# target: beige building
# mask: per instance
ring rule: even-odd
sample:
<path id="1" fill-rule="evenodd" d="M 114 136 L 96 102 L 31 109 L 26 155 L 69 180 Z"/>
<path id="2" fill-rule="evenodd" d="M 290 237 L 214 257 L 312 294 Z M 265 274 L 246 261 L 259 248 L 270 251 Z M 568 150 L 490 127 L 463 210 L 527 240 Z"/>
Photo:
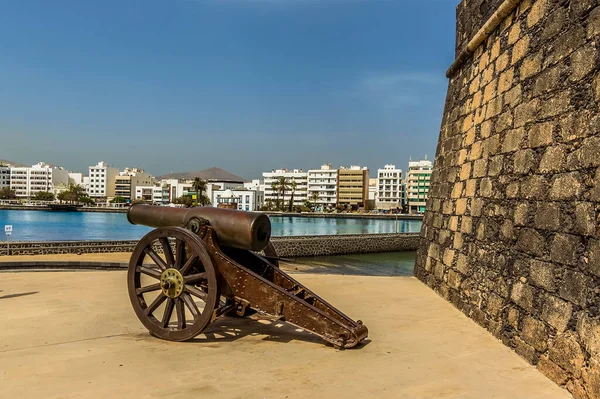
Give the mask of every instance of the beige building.
<path id="1" fill-rule="evenodd" d="M 127 168 L 125 170 L 115 177 L 115 196 L 119 196 L 128 199 L 135 199 L 136 195 L 136 188 L 139 186 L 153 186 L 153 177 L 142 169 L 134 168 L 133 169 Z"/>
<path id="2" fill-rule="evenodd" d="M 369 170 L 367 167 L 353 166 L 348 167 L 350 168 L 342 167 L 338 170 L 337 195 L 337 201 L 338 205 L 350 206 L 355 209 L 365 206 L 369 197 Z"/>

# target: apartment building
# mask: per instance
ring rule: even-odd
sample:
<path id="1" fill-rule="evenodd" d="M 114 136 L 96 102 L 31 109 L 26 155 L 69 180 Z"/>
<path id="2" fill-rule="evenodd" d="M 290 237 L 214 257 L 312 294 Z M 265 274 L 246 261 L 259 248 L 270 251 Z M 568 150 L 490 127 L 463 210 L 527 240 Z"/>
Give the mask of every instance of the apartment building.
<path id="1" fill-rule="evenodd" d="M 163 187 L 159 185 L 155 185 L 147 186 L 139 185 L 135 187 L 135 193 L 134 200 L 142 200 L 154 204 L 166 204 L 169 202 L 168 195 L 168 191 L 167 187 Z"/>
<path id="2" fill-rule="evenodd" d="M 152 176 L 141 169 L 137 168 L 126 168 L 115 177 L 115 196 L 119 196 L 130 200 L 135 199 L 136 189 L 139 186 L 154 186 L 154 180 Z"/>
<path id="3" fill-rule="evenodd" d="M 89 185 L 86 187 L 89 197 L 112 197 L 116 196 L 115 189 L 116 178 L 119 174 L 119 170 L 117 168 L 109 166 L 106 162 L 100 161 L 97 165 L 89 167 L 89 172 L 88 176 L 89 180 Z"/>
<path id="4" fill-rule="evenodd" d="M 368 167 L 353 166 L 347 167 L 342 166 L 338 171 L 337 198 L 338 205 L 348 206 L 354 209 L 365 207 L 368 199 L 369 191 L 369 171 Z"/>
<path id="5" fill-rule="evenodd" d="M 274 205 L 279 198 L 283 205 L 287 207 L 292 195 L 292 190 L 291 185 L 293 181 L 297 184 L 293 195 L 293 206 L 299 206 L 304 204 L 308 197 L 307 193 L 308 183 L 308 173 L 303 171 L 302 169 L 294 169 L 290 170 L 286 169 L 277 169 L 270 172 L 263 172 L 265 192 L 264 199 L 266 203 L 269 199 Z M 274 183 L 276 186 L 281 178 L 285 178 L 288 185 L 285 190 L 282 197 L 282 191 L 273 187 Z"/>
<path id="6" fill-rule="evenodd" d="M 324 164 L 318 169 L 313 169 L 308 171 L 307 190 L 308 194 L 308 198 L 311 203 L 315 203 L 314 198 L 316 198 L 316 204 L 321 208 L 331 208 L 335 207 L 337 200 L 337 182 L 338 170 L 333 168 L 331 164 Z"/>
<path id="7" fill-rule="evenodd" d="M 260 209 L 264 204 L 264 200 L 265 186 L 263 181 L 259 179 L 254 179 L 250 182 L 245 182 L 243 185 L 244 189 L 254 191 L 256 191 L 256 210 Z"/>
<path id="8" fill-rule="evenodd" d="M 39 192 L 53 192 L 55 186 L 64 185 L 69 185 L 69 172 L 63 168 L 41 162 L 30 167 L 10 167 L 10 187 L 15 193 L 17 197 L 26 198 L 35 196 Z"/>
<path id="9" fill-rule="evenodd" d="M 10 187 L 10 176 L 11 172 L 10 170 L 10 166 L 6 165 L 0 164 L 0 188 Z"/>
<path id="10" fill-rule="evenodd" d="M 377 176 L 377 198 L 376 205 L 378 210 L 403 209 L 404 189 L 402 182 L 403 173 L 402 169 L 398 169 L 394 164 L 386 164 L 383 169 L 378 169 Z"/>
<path id="11" fill-rule="evenodd" d="M 433 167 L 433 163 L 426 159 L 425 160 L 415 161 L 410 161 L 407 173 L 407 197 L 409 213 L 424 213 L 430 185 L 431 174 Z"/>
<path id="12" fill-rule="evenodd" d="M 242 188 L 237 189 L 215 190 L 211 199 L 212 205 L 216 207 L 222 207 L 231 209 L 235 209 L 247 211 L 254 211 L 259 210 L 260 206 L 258 202 L 258 191 L 254 190 L 250 190 Z"/>

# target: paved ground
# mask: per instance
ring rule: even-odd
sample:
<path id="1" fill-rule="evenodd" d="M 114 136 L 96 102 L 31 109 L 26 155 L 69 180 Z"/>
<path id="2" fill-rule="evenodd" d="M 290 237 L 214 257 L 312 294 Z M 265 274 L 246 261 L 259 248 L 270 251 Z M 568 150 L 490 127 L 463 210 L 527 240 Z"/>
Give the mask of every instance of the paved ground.
<path id="1" fill-rule="evenodd" d="M 358 349 L 339 351 L 322 344 L 319 339 L 284 324 L 270 324 L 244 319 L 222 319 L 211 325 L 209 334 L 187 343 L 171 343 L 150 337 L 132 312 L 126 291 L 125 272 L 83 272 L 27 272 L 0 273 L 0 397 L 43 398 L 317 398 L 564 398 L 571 397 L 485 331 L 415 279 L 408 277 L 373 277 L 296 274 L 298 279 L 355 319 L 362 319 L 370 330 L 369 343 Z"/>

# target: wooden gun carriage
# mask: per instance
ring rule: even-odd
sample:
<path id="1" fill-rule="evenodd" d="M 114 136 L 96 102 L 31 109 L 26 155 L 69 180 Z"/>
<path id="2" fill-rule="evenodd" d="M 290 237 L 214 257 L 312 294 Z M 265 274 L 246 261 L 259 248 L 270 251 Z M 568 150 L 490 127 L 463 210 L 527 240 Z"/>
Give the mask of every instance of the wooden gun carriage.
<path id="1" fill-rule="evenodd" d="M 127 216 L 130 223 L 144 225 L 156 228 L 141 239 L 133 253 L 128 268 L 128 286 L 130 299 L 137 316 L 152 335 L 166 340 L 185 341 L 199 334 L 218 317 L 229 314 L 244 316 L 254 313 L 286 322 L 317 335 L 338 348 L 351 348 L 367 337 L 368 331 L 360 320 L 355 322 L 280 269 L 277 256 L 270 240 L 271 227 L 269 218 L 264 214 L 224 209 L 204 207 L 185 209 L 135 204 L 129 210 Z"/>

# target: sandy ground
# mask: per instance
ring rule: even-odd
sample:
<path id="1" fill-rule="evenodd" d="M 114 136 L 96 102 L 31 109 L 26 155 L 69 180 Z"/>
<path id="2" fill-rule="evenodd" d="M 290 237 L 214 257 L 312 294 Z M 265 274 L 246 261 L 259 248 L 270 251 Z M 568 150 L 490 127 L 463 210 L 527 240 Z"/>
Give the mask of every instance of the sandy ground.
<path id="1" fill-rule="evenodd" d="M 210 326 L 207 333 L 190 342 L 176 343 L 158 340 L 149 335 L 135 316 L 128 299 L 125 272 L 89 272 L 6 272 L 0 274 L 0 397 L 47 398 L 366 398 L 570 398 L 569 394 L 561 389 L 489 334 L 415 279 L 408 277 L 372 277 L 299 274 L 295 277 L 353 318 L 363 320 L 371 333 L 363 347 L 342 351 L 324 345 L 320 339 L 280 322 L 270 323 L 244 319 L 221 318 Z M 125 261 L 129 255 L 103 254 L 98 256 L 104 261 Z"/>

